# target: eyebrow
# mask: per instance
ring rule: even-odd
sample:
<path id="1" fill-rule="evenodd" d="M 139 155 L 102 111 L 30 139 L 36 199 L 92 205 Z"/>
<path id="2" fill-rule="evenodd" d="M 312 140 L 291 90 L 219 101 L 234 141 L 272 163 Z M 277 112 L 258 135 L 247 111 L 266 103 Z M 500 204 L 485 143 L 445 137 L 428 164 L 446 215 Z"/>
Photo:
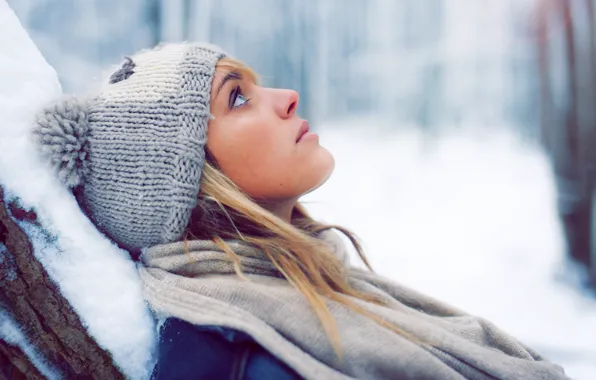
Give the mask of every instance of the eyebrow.
<path id="1" fill-rule="evenodd" d="M 230 80 L 242 80 L 243 78 L 241 73 L 234 71 L 229 71 L 224 77 L 217 89 L 215 97 L 216 97 L 220 94 L 219 93 L 225 84 Z"/>

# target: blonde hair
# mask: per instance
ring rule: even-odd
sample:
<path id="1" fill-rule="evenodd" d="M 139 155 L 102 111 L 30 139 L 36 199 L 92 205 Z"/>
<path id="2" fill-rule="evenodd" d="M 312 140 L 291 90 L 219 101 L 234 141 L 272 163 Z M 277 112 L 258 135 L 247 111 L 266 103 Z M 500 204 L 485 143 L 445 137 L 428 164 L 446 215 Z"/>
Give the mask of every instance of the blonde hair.
<path id="1" fill-rule="evenodd" d="M 358 305 L 351 297 L 380 305 L 385 305 L 379 297 L 356 290 L 349 283 L 346 266 L 331 252 L 331 248 L 316 237 L 325 230 L 336 229 L 348 237 L 365 265 L 372 270 L 355 235 L 346 229 L 339 226 L 322 224 L 312 219 L 303 206 L 297 203 L 292 212 L 290 224 L 263 208 L 219 170 L 216 160 L 207 149 L 205 163 L 202 176 L 198 205 L 193 211 L 186 235 L 187 239 L 206 239 L 214 241 L 233 261 L 238 275 L 244 278 L 239 258 L 226 243 L 227 239 L 241 240 L 258 247 L 264 251 L 269 259 L 290 284 L 303 294 L 319 319 L 338 356 L 341 357 L 338 332 L 333 318 L 325 302 L 325 298 L 344 305 L 356 312 L 368 317 L 394 332 L 413 340 L 406 332 L 392 325 Z M 258 77 L 251 69 L 239 62 L 225 57 L 218 63 L 218 67 L 225 67 L 239 72 L 256 82 Z"/>

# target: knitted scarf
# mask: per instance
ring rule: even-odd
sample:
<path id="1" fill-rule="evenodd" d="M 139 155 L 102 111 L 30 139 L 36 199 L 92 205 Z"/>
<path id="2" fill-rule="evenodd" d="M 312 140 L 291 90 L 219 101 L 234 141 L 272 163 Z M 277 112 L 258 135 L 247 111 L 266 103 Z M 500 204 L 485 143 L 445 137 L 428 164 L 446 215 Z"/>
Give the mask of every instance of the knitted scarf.
<path id="1" fill-rule="evenodd" d="M 342 359 L 338 357 L 319 320 L 302 294 L 288 283 L 261 250 L 239 241 L 229 241 L 230 248 L 240 256 L 245 279 L 236 276 L 233 261 L 212 241 L 190 241 L 186 248 L 184 242 L 155 246 L 146 250 L 141 257 L 139 272 L 147 302 L 160 317 L 176 317 L 197 325 L 216 325 L 243 331 L 306 379 L 445 379 L 512 380 L 567 379 L 561 367 L 544 360 L 541 356 L 485 320 L 470 315 L 373 273 L 348 266 L 345 248 L 333 232 L 325 232 L 321 236 L 346 265 L 350 283 L 356 289 L 380 296 L 387 304 L 383 306 L 354 299 L 357 303 L 416 338 L 408 339 L 334 301 L 328 300 L 327 305 L 335 320 L 339 334 Z"/>

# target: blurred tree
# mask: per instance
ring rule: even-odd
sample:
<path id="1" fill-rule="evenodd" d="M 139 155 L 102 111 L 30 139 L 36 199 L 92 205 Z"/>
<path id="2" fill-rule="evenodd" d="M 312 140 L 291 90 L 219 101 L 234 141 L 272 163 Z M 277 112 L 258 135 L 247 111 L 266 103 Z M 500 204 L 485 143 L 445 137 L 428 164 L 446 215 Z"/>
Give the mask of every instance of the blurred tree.
<path id="1" fill-rule="evenodd" d="M 542 140 L 552 159 L 557 185 L 559 212 L 564 226 L 569 255 L 574 259 L 588 268 L 593 281 L 596 285 L 596 206 L 594 198 L 596 179 L 596 153 L 593 148 L 596 143 L 596 56 L 595 48 L 596 40 L 594 20 L 594 6 L 591 0 L 550 0 L 538 3 L 538 42 L 541 94 L 541 122 Z"/>

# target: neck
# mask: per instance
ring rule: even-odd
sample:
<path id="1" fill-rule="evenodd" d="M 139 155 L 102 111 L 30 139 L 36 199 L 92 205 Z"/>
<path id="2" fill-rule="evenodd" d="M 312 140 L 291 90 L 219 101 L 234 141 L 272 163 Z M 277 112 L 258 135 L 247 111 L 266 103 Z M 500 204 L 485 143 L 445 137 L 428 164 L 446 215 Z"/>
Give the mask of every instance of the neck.
<path id="1" fill-rule="evenodd" d="M 291 222 L 291 217 L 293 209 L 298 199 L 290 199 L 292 200 L 287 200 L 272 202 L 267 202 L 261 203 L 261 206 L 277 216 L 283 220 L 289 223 Z"/>

